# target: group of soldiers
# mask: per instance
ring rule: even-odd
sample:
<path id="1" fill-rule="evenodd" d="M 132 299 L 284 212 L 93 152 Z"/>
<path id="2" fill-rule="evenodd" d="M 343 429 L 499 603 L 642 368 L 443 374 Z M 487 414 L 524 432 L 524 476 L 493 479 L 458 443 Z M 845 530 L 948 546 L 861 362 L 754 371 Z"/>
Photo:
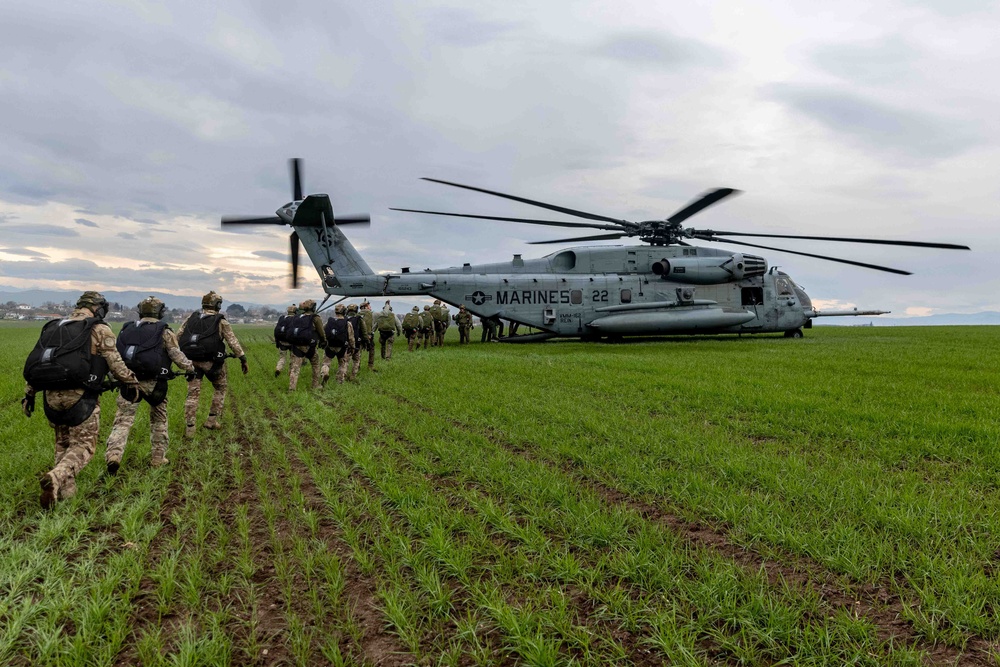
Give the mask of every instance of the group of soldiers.
<path id="1" fill-rule="evenodd" d="M 119 389 L 116 415 L 106 447 L 105 457 L 108 474 L 117 474 L 140 400 L 150 404 L 151 465 L 157 467 L 168 463 L 167 382 L 178 375 L 171 370 L 171 363 L 182 369 L 188 384 L 184 413 L 186 422 L 185 437 L 194 437 L 202 380 L 207 378 L 214 388 L 206 429 L 218 429 L 227 391 L 226 358 L 238 358 L 244 375 L 250 371 L 244 351 L 221 310 L 222 297 L 213 291 L 203 297 L 201 310 L 194 312 L 175 334 L 162 319 L 166 306 L 160 299 L 152 296 L 138 303 L 139 321 L 127 323 L 117 337 L 104 321 L 109 302 L 97 291 L 84 292 L 69 317 L 50 321 L 45 326 L 25 365 L 24 374 L 27 383 L 21 409 L 30 418 L 35 409 L 37 392 L 44 391 L 43 410 L 55 433 L 55 466 L 40 477 L 40 503 L 44 509 L 76 494 L 76 476 L 95 454 L 100 425 L 100 393 L 113 388 Z M 104 379 L 109 372 L 116 382 L 110 385 Z"/>
<path id="2" fill-rule="evenodd" d="M 140 401 L 150 405 L 151 464 L 154 468 L 168 463 L 167 389 L 169 380 L 182 376 L 187 380 L 184 437 L 194 437 L 202 382 L 206 378 L 214 388 L 205 429 L 218 429 L 227 391 L 226 359 L 238 357 L 243 374 L 250 372 L 245 354 L 221 308 L 223 298 L 213 291 L 203 296 L 201 306 L 174 332 L 162 319 L 167 306 L 153 295 L 138 304 L 139 320 L 126 323 L 117 337 L 104 321 L 109 303 L 100 292 L 89 291 L 82 294 L 70 316 L 47 322 L 24 367 L 26 386 L 22 406 L 25 416 L 32 417 L 38 391 L 44 392 L 43 410 L 55 433 L 55 466 L 40 477 L 40 503 L 45 509 L 76 494 L 76 475 L 89 463 L 96 450 L 100 424 L 100 394 L 118 388 L 117 411 L 106 446 L 105 459 L 108 474 L 117 474 Z M 388 300 L 376 315 L 367 299 L 360 304 L 336 304 L 333 315 L 324 324 L 313 299 L 290 306 L 275 326 L 274 337 L 279 353 L 275 376 L 289 365 L 289 390 L 295 392 L 303 363 L 308 360 L 313 369 L 312 388 L 327 385 L 333 365 L 337 383 L 356 380 L 366 350 L 369 371 L 375 373 L 375 336 L 377 332 L 381 359 L 391 360 L 396 336 L 405 334 L 409 350 L 441 346 L 452 321 L 459 327 L 461 345 L 468 343 L 474 320 L 463 304 L 454 316 L 440 299 L 420 310 L 416 305 L 399 322 Z"/>

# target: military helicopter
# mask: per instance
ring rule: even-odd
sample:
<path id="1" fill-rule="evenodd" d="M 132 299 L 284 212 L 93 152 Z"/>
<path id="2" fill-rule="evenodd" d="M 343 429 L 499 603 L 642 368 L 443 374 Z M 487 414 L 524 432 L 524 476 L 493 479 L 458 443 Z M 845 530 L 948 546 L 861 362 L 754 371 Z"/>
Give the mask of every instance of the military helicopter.
<path id="1" fill-rule="evenodd" d="M 302 195 L 301 160 L 292 158 L 290 164 L 294 199 L 277 210 L 274 216 L 223 216 L 222 225 L 275 224 L 291 226 L 290 247 L 292 286 L 298 287 L 299 244 L 303 244 L 328 296 L 432 296 L 454 306 L 463 305 L 479 318 L 498 317 L 536 329 L 538 333 L 508 338 L 518 342 L 533 342 L 555 337 L 574 337 L 590 340 L 648 335 L 782 333 L 787 337 L 800 339 L 816 317 L 884 315 L 880 310 L 821 311 L 814 308 L 808 295 L 787 275 L 758 255 L 690 245 L 688 239 L 767 249 L 903 275 L 911 273 L 891 267 L 737 241 L 727 237 L 761 237 L 967 250 L 967 245 L 858 238 L 753 233 L 681 227 L 686 219 L 739 192 L 728 187 L 709 191 L 663 220 L 629 221 L 573 209 L 490 190 L 432 178 L 423 180 L 494 196 L 579 218 L 588 222 L 493 216 L 399 208 L 390 209 L 414 213 L 526 224 L 603 230 L 608 233 L 533 243 L 564 243 L 637 237 L 645 246 L 575 246 L 535 259 L 526 260 L 516 253 L 510 261 L 412 272 L 405 266 L 399 273 L 375 274 L 340 229 L 346 225 L 370 225 L 369 214 L 336 215 L 328 194 Z"/>

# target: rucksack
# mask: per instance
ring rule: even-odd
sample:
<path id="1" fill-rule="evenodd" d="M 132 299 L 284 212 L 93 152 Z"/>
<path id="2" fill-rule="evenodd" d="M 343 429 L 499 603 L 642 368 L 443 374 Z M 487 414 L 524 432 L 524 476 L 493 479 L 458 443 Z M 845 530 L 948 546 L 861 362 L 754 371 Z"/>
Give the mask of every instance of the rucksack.
<path id="1" fill-rule="evenodd" d="M 358 315 L 346 318 L 351 325 L 353 329 L 355 337 L 355 346 L 359 347 L 362 341 L 363 335 L 361 324 L 362 318 Z"/>
<path id="2" fill-rule="evenodd" d="M 287 331 L 289 320 L 295 316 L 281 315 L 278 319 L 274 329 L 273 337 L 276 343 L 288 343 L 287 336 Z"/>
<path id="3" fill-rule="evenodd" d="M 215 361 L 225 357 L 225 344 L 220 334 L 219 325 L 224 316 L 222 313 L 210 314 L 195 312 L 188 318 L 179 340 L 180 349 L 191 361 Z"/>
<path id="4" fill-rule="evenodd" d="M 306 346 L 310 345 L 315 341 L 316 337 L 313 321 L 314 313 L 305 313 L 289 318 L 286 330 L 286 338 L 288 342 L 294 345 L 299 345 Z"/>
<path id="5" fill-rule="evenodd" d="M 170 359 L 163 344 L 163 333 L 168 327 L 166 323 L 161 321 L 157 322 L 130 321 L 125 324 L 118 336 L 116 346 L 127 367 L 141 380 L 165 378 L 170 372 Z"/>
<path id="6" fill-rule="evenodd" d="M 348 340 L 348 332 L 347 330 L 348 320 L 330 317 L 325 325 L 325 331 L 327 338 L 327 345 L 331 348 L 341 348 L 347 346 Z"/>
<path id="7" fill-rule="evenodd" d="M 99 318 L 71 319 L 50 320 L 43 327 L 38 341 L 26 360 L 23 372 L 24 379 L 36 390 L 87 389 L 100 392 L 102 381 L 108 370 L 107 363 L 101 355 L 93 355 L 91 351 L 91 333 L 94 325 L 103 321 Z"/>
<path id="8" fill-rule="evenodd" d="M 395 331 L 396 323 L 394 314 L 390 312 L 384 312 L 379 315 L 377 322 L 377 329 L 381 332 L 390 332 Z"/>

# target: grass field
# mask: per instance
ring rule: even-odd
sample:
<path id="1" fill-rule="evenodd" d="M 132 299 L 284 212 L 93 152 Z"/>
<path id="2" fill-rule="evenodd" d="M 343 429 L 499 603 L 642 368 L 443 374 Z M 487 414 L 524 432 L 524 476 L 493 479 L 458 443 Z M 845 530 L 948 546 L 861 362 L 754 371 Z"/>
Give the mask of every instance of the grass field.
<path id="1" fill-rule="evenodd" d="M 0 325 L 0 664 L 27 665 L 358 665 L 550 665 L 997 664 L 1000 660 L 1000 401 L 995 369 L 1000 365 L 1000 328 L 817 328 L 800 341 L 778 338 L 707 338 L 611 345 L 557 342 L 528 346 L 470 344 L 408 354 L 403 344 L 375 376 L 363 369 L 358 382 L 310 393 L 308 368 L 295 394 L 287 392 L 287 374 L 274 379 L 270 330 L 236 327 L 252 366 L 245 378 L 234 363 L 223 429 L 182 442 L 183 380 L 170 389 L 170 466 L 149 469 L 148 412 L 142 408 L 117 477 L 104 474 L 103 439 L 94 460 L 78 479 L 79 495 L 46 513 L 38 507 L 38 476 L 52 465 L 52 434 L 40 410 L 30 421 L 20 414 L 21 367 L 40 327 Z M 103 398 L 102 437 L 107 437 L 114 411 L 112 395 Z"/>

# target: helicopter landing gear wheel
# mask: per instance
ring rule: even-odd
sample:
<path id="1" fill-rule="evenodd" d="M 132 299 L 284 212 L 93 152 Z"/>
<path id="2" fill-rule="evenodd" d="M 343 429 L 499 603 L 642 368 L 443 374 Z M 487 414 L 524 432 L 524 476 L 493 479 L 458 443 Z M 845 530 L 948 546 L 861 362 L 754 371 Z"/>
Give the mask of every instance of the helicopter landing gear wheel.
<path id="1" fill-rule="evenodd" d="M 797 328 L 792 330 L 786 331 L 784 333 L 784 337 L 788 338 L 792 338 L 799 339 L 805 337 L 801 329 Z"/>

